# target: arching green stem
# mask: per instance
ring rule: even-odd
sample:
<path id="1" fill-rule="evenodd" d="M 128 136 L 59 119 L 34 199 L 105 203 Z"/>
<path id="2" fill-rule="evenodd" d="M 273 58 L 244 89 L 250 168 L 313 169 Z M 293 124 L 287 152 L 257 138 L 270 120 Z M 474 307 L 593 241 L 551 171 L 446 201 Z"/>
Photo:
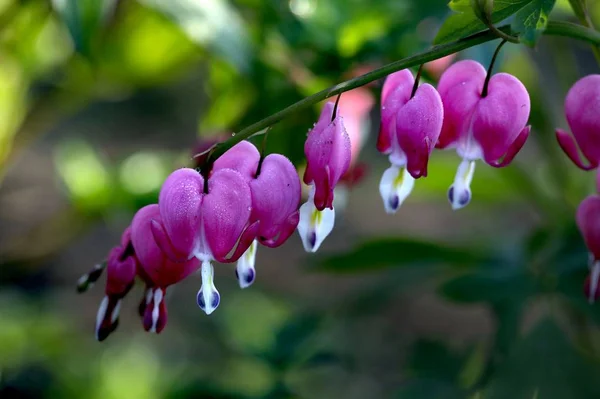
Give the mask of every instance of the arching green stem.
<path id="1" fill-rule="evenodd" d="M 468 48 L 497 39 L 497 33 L 487 30 L 450 43 L 436 46 L 428 50 L 389 64 L 365 74 L 341 83 L 305 98 L 272 115 L 257 122 L 243 129 L 223 143 L 218 144 L 210 154 L 211 161 L 215 160 L 235 144 L 276 123 L 294 113 L 307 108 L 325 99 L 364 85 L 384 77 L 394 72 L 435 60 Z M 600 45 L 600 33 L 586 27 L 566 22 L 560 22 L 550 21 L 543 34 L 569 37 L 596 45 Z M 509 26 L 496 28 L 508 34 L 512 33 Z"/>

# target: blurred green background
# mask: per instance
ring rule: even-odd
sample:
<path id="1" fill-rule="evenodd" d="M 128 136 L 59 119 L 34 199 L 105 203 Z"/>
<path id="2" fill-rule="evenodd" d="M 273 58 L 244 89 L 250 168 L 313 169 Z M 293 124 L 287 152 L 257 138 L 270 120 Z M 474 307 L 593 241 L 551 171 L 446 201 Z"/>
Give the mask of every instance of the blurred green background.
<path id="1" fill-rule="evenodd" d="M 511 167 L 498 170 L 479 162 L 474 178 L 472 204 L 454 213 L 445 198 L 460 159 L 451 151 L 433 153 L 428 178 L 417 181 L 413 194 L 394 217 L 386 216 L 376 187 L 388 161 L 374 149 L 379 120 L 377 102 L 360 127 L 368 137 L 359 159 L 369 165 L 367 178 L 352 188 L 332 233 L 316 256 L 305 254 L 296 234 L 280 249 L 258 251 L 256 284 L 243 291 L 238 288 L 233 265 L 218 265 L 215 279 L 223 300 L 219 309 L 208 318 L 194 303 L 200 279 L 194 275 L 172 289 L 168 296 L 169 323 L 160 335 L 145 334 L 135 310 L 140 286 L 126 299 L 118 330 L 104 343 L 95 342 L 93 329 L 104 280 L 83 296 L 74 292 L 76 279 L 104 258 L 140 206 L 155 202 L 163 179 L 174 169 L 188 164 L 195 147 L 203 141 L 243 128 L 315 92 L 372 68 L 427 49 L 450 9 L 440 0 L 0 0 L 0 398 L 9 398 L 523 398 L 600 398 L 600 308 L 588 304 L 582 289 L 587 269 L 587 253 L 572 219 L 578 202 L 594 190 L 594 176 L 574 168 L 555 143 L 554 127 L 564 127 L 563 100 L 567 89 L 582 75 L 599 71 L 588 46 L 565 39 L 544 37 L 534 49 L 506 44 L 497 67 L 522 79 L 532 97 L 532 136 Z M 269 135 L 267 151 L 283 153 L 302 168 L 305 133 L 318 116 L 318 105 L 276 124 Z M 497 43 L 488 43 L 456 55 L 488 63 Z M 566 1 L 559 1 L 550 18 L 576 21 Z M 435 82 L 443 65 L 426 67 L 425 79 Z M 378 100 L 381 81 L 366 88 Z M 595 2 L 592 19 L 600 24 L 600 3 Z"/>

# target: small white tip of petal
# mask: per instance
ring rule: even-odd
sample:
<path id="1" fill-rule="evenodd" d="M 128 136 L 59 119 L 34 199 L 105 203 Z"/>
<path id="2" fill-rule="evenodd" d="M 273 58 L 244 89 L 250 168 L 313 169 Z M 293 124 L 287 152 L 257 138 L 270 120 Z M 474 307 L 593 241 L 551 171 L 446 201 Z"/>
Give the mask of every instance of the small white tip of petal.
<path id="1" fill-rule="evenodd" d="M 96 324 L 95 329 L 96 337 L 99 341 L 99 331 L 103 320 L 104 320 L 108 306 L 109 302 L 109 300 L 108 296 L 104 296 L 98 309 L 96 320 Z"/>
<path id="2" fill-rule="evenodd" d="M 249 287 L 254 281 L 256 276 L 255 265 L 256 254 L 258 245 L 256 240 L 254 240 L 250 247 L 246 251 L 238 261 L 236 267 L 236 275 L 239 284 L 242 289 Z"/>
<path id="3" fill-rule="evenodd" d="M 382 176 L 379 187 L 380 194 L 383 202 L 386 213 L 391 214 L 396 213 L 401 205 L 410 194 L 414 186 L 414 179 L 406 169 L 393 165 L 386 170 Z"/>
<path id="4" fill-rule="evenodd" d="M 469 204 L 471 200 L 471 192 L 470 187 L 475 169 L 475 161 L 470 161 L 465 159 L 460 163 L 453 183 L 448 191 L 448 199 L 453 210 L 457 210 L 463 208 Z"/>
<path id="5" fill-rule="evenodd" d="M 152 321 L 152 325 L 148 332 L 156 333 L 160 314 L 160 305 L 163 299 L 163 293 L 161 289 L 158 288 L 154 290 L 153 296 L 153 300 Z"/>
<path id="6" fill-rule="evenodd" d="M 201 268 L 202 285 L 197 295 L 197 302 L 199 307 L 209 316 L 219 305 L 220 301 L 220 295 L 213 283 L 213 278 L 214 270 L 212 264 L 208 261 L 203 261 Z"/>

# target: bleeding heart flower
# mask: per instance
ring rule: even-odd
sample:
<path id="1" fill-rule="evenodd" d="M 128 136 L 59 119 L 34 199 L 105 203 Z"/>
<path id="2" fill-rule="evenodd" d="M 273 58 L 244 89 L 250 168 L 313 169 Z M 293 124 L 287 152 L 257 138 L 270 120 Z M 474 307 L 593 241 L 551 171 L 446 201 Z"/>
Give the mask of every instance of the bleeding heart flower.
<path id="1" fill-rule="evenodd" d="M 582 201 L 577 210 L 576 217 L 576 221 L 579 229 L 584 239 L 586 245 L 589 251 L 589 263 L 590 273 L 586 280 L 585 289 L 586 295 L 591 303 L 599 297 L 600 261 L 600 195 L 596 194 L 588 197 Z"/>
<path id="2" fill-rule="evenodd" d="M 250 223 L 258 222 L 257 239 L 261 244 L 272 248 L 280 246 L 287 240 L 297 227 L 299 219 L 298 207 L 300 202 L 301 190 L 300 180 L 293 164 L 285 156 L 278 154 L 271 154 L 262 159 L 258 151 L 254 145 L 246 141 L 242 141 L 234 146 L 214 162 L 213 172 L 222 168 L 230 168 L 238 171 L 246 178 L 251 190 L 252 202 L 252 210 L 250 218 Z M 256 239 L 245 253 L 238 261 L 236 272 L 240 286 L 244 288 L 252 284 L 256 276 L 255 267 L 255 260 L 257 249 Z"/>
<path id="3" fill-rule="evenodd" d="M 433 86 L 426 84 L 420 86 L 412 93 L 415 83 L 411 70 L 406 69 L 389 75 L 382 90 L 381 125 L 377 143 L 378 150 L 384 154 L 388 154 L 391 165 L 383 174 L 379 187 L 386 213 L 395 213 L 413 189 L 415 179 L 427 175 L 427 164 L 441 131 L 444 113 L 442 102 L 438 93 Z"/>
<path id="4" fill-rule="evenodd" d="M 574 163 L 580 168 L 584 170 L 589 170 L 597 168 L 600 163 L 600 75 L 589 75 L 576 82 L 571 88 L 566 96 L 565 105 L 566 118 L 571 129 L 573 136 L 561 129 L 556 129 L 556 133 L 558 141 L 563 150 Z M 577 147 L 580 149 L 589 165 L 585 165 L 578 152 Z"/>
<path id="5" fill-rule="evenodd" d="M 167 318 L 167 312 L 164 300 L 167 287 L 177 283 L 200 268 L 200 261 L 195 258 L 182 262 L 175 262 L 169 259 L 157 245 L 152 232 L 154 224 L 162 225 L 159 205 L 153 204 L 141 208 L 133 218 L 131 238 L 139 262 L 149 281 L 146 292 L 145 308 L 143 314 L 143 324 L 146 331 L 160 333 L 166 324 Z"/>
<path id="6" fill-rule="evenodd" d="M 334 116 L 334 104 L 327 102 L 324 107 L 318 121 L 308 135 L 305 145 L 305 153 L 307 160 L 307 164 L 304 175 L 304 183 L 311 186 L 308 201 L 300 207 L 300 220 L 298 228 L 305 250 L 309 252 L 315 252 L 333 228 L 335 217 L 333 205 L 335 186 L 349 168 L 351 159 L 351 146 L 350 139 L 344 126 L 343 119 L 339 114 Z"/>
<path id="7" fill-rule="evenodd" d="M 164 183 L 159 196 L 159 206 L 162 223 L 152 220 L 152 232 L 158 246 L 171 260 L 181 262 L 195 257 L 201 261 L 202 284 L 197 297 L 198 305 L 208 314 L 212 313 L 219 304 L 219 295 L 213 283 L 213 268 L 211 261 L 215 260 L 225 263 L 236 262 L 250 246 L 258 230 L 258 222 L 250 224 L 249 221 L 252 208 L 251 191 L 246 179 L 238 171 L 231 169 L 214 170 L 207 182 L 195 169 L 183 168 L 172 173 Z"/>
<path id="8" fill-rule="evenodd" d="M 526 126 L 530 111 L 530 98 L 524 85 L 515 77 L 506 73 L 497 73 L 490 78 L 486 93 L 484 93 L 484 83 L 486 79 L 486 71 L 481 64 L 471 60 L 464 60 L 456 63 L 444 72 L 439 82 L 438 89 L 444 108 L 444 123 L 436 148 L 455 148 L 459 156 L 463 159 L 459 166 L 453 185 L 449 188 L 448 196 L 453 209 L 459 209 L 467 205 L 471 198 L 470 184 L 472 180 L 475 167 L 475 161 L 483 158 L 485 162 L 494 167 L 504 167 L 510 163 L 525 143 L 530 131 L 530 126 Z"/>
<path id="9" fill-rule="evenodd" d="M 128 227 L 123 233 L 121 239 L 121 245 L 114 247 L 110 252 L 106 264 L 106 273 L 107 277 L 105 289 L 105 295 L 97 312 L 95 333 L 97 341 L 103 341 L 118 327 L 118 318 L 122 300 L 130 290 L 134 283 L 138 267 L 138 260 L 131 239 L 131 229 Z M 96 267 L 91 273 L 83 277 L 89 278 L 93 273 L 97 273 L 98 278 L 102 270 L 100 267 Z"/>

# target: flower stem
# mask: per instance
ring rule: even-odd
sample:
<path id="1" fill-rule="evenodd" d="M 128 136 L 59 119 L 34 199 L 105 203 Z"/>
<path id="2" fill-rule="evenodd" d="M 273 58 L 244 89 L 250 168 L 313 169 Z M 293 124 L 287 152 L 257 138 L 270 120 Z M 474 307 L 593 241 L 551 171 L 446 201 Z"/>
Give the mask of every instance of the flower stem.
<path id="1" fill-rule="evenodd" d="M 364 85 L 384 77 L 394 72 L 435 60 L 468 48 L 497 39 L 496 33 L 486 30 L 456 41 L 432 47 L 428 50 L 389 64 L 357 77 L 316 93 L 297 102 L 280 111 L 265 118 L 243 129 L 226 141 L 217 145 L 210 155 L 211 161 L 215 160 L 235 144 L 276 123 L 294 113 L 307 108 L 325 99 Z M 543 34 L 569 37 L 596 45 L 600 45 L 600 33 L 586 27 L 566 22 L 549 21 L 547 27 Z M 496 28 L 504 32 L 511 33 L 509 25 Z"/>
<path id="2" fill-rule="evenodd" d="M 500 51 L 503 46 L 507 41 L 506 39 L 503 39 L 499 45 L 497 47 L 494 53 L 489 66 L 484 84 L 481 95 L 482 98 L 486 97 L 488 93 L 488 88 L 490 79 L 493 73 L 493 67 Z"/>
<path id="3" fill-rule="evenodd" d="M 418 70 L 412 90 L 411 94 L 411 98 L 413 98 L 418 88 L 424 64 L 421 64 Z"/>
<path id="4" fill-rule="evenodd" d="M 340 92 L 335 102 L 333 111 L 331 121 L 332 122 L 334 121 L 337 115 L 337 111 L 340 99 L 341 99 L 341 95 L 342 93 Z"/>

